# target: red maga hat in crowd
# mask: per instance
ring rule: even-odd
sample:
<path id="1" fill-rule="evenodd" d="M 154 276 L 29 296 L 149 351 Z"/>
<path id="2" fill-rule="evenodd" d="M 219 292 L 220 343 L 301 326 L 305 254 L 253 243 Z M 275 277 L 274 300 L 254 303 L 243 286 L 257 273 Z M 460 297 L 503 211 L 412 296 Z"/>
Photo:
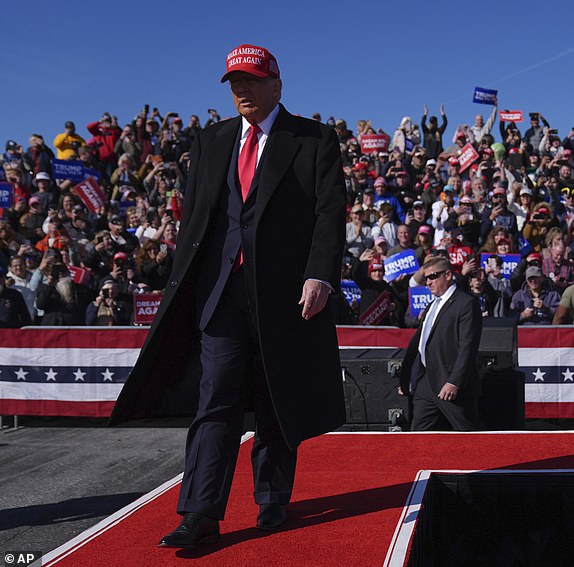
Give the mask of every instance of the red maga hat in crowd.
<path id="1" fill-rule="evenodd" d="M 527 255 L 526 259 L 527 263 L 534 262 L 540 262 L 542 261 L 542 257 L 540 253 L 531 253 Z"/>
<path id="2" fill-rule="evenodd" d="M 248 44 L 242 44 L 234 49 L 227 55 L 226 62 L 226 72 L 221 79 L 221 83 L 227 81 L 231 73 L 237 71 L 246 73 L 261 78 L 271 77 L 274 78 L 280 78 L 280 73 L 276 58 L 265 48 Z"/>
<path id="3" fill-rule="evenodd" d="M 374 256 L 370 261 L 368 270 L 369 274 L 374 271 L 379 271 L 384 270 L 384 264 L 380 256 Z"/>

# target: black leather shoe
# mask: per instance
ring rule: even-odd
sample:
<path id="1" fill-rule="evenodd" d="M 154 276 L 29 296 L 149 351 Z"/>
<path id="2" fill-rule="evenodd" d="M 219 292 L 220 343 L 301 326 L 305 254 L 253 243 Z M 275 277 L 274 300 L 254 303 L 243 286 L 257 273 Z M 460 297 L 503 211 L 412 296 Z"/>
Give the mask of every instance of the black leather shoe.
<path id="1" fill-rule="evenodd" d="M 274 531 L 281 527 L 286 522 L 286 506 L 279 504 L 262 504 L 259 513 L 257 520 L 257 527 L 262 530 L 269 531 Z"/>
<path id="2" fill-rule="evenodd" d="M 193 548 L 203 544 L 216 543 L 220 539 L 219 521 L 201 514 L 191 512 L 185 514 L 180 524 L 174 531 L 162 538 L 159 544 L 159 546 L 185 548 Z"/>

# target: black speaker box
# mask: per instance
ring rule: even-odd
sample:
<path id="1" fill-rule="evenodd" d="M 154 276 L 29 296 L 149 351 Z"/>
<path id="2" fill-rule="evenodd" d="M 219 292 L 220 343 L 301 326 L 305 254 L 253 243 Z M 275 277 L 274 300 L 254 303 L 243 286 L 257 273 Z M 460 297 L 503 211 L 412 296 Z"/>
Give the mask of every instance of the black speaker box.
<path id="1" fill-rule="evenodd" d="M 399 372 L 405 354 L 404 349 L 387 348 L 357 349 L 340 349 L 341 361 L 347 418 L 342 430 L 388 430 L 397 431 L 409 429 L 410 415 L 408 397 L 398 396 Z"/>
<path id="2" fill-rule="evenodd" d="M 480 370 L 480 376 L 481 394 L 479 398 L 479 410 L 482 428 L 486 430 L 521 430 L 525 428 L 525 377 L 524 373 L 511 368 L 489 366 Z"/>
<path id="3" fill-rule="evenodd" d="M 479 348 L 479 368 L 491 366 L 510 368 L 514 368 L 518 366 L 517 359 L 517 329 L 515 321 L 504 318 L 487 318 L 483 320 L 483 326 Z"/>

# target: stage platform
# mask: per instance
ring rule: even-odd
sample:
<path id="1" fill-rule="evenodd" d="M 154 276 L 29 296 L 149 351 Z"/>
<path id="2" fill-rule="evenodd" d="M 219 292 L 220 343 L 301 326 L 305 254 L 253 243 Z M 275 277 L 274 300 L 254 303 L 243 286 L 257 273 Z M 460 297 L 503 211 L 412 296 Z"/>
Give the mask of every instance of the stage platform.
<path id="1" fill-rule="evenodd" d="M 252 478 L 249 457 L 251 442 L 248 434 L 241 449 L 226 519 L 221 525 L 222 537 L 218 544 L 203 547 L 197 551 L 160 548 L 156 542 L 179 523 L 179 518 L 174 511 L 181 476 L 174 478 L 43 557 L 43 566 L 74 567 L 80 565 L 94 567 L 147 567 L 188 565 L 223 567 L 324 566 L 377 566 L 396 567 L 404 565 L 425 486 L 433 471 L 485 471 L 504 470 L 506 475 L 516 471 L 556 471 L 553 475 L 568 475 L 574 467 L 574 431 L 562 432 L 404 433 L 339 433 L 322 436 L 304 443 L 300 449 L 296 483 L 284 530 L 271 534 L 262 533 L 254 527 L 257 510 L 252 497 Z"/>

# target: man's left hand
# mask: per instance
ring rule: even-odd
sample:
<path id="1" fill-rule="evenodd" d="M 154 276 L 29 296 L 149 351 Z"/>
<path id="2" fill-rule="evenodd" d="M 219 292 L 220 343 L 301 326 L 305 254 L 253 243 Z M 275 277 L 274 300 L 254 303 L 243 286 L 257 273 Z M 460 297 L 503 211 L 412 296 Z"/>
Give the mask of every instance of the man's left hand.
<path id="1" fill-rule="evenodd" d="M 457 396 L 459 388 L 451 383 L 446 382 L 441 389 L 438 395 L 438 398 L 445 401 L 454 401 Z"/>
<path id="2" fill-rule="evenodd" d="M 325 284 L 315 280 L 305 280 L 299 305 L 303 305 L 302 313 L 302 317 L 307 320 L 323 310 L 327 302 L 330 292 L 330 288 Z"/>

